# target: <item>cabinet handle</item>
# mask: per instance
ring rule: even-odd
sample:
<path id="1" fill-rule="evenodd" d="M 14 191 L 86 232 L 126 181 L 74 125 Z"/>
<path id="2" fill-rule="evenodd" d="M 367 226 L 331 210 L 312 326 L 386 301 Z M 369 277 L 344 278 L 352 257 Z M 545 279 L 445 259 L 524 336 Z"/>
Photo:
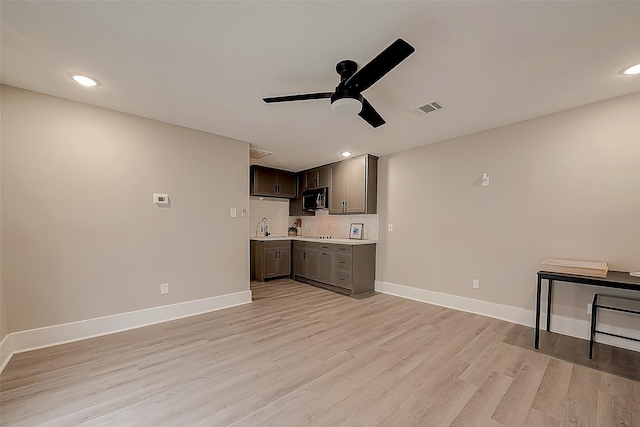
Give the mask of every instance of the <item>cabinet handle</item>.
<path id="1" fill-rule="evenodd" d="M 306 254 L 305 252 L 301 252 L 301 257 L 304 261 L 306 258 Z"/>
<path id="2" fill-rule="evenodd" d="M 326 253 L 321 253 L 321 255 L 325 256 L 329 255 Z"/>
<path id="3" fill-rule="evenodd" d="M 347 205 L 348 201 L 345 201 L 344 204 L 344 210 L 346 214 L 347 211 Z"/>
<path id="4" fill-rule="evenodd" d="M 338 280 L 345 281 L 346 279 L 345 278 L 337 277 Z"/>
<path id="5" fill-rule="evenodd" d="M 341 251 L 345 251 L 348 249 L 340 247 L 337 249 Z"/>
<path id="6" fill-rule="evenodd" d="M 339 261 L 339 264 L 346 264 L 346 262 L 344 261 Z"/>

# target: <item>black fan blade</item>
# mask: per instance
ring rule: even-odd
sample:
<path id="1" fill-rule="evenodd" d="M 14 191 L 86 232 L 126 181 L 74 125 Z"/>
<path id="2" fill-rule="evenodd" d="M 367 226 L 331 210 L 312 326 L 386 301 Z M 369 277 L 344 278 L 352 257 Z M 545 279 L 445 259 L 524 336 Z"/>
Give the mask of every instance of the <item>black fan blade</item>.
<path id="1" fill-rule="evenodd" d="M 404 40 L 398 39 L 352 76 L 344 83 L 346 87 L 354 89 L 359 93 L 367 89 L 394 68 L 416 50 Z"/>
<path id="2" fill-rule="evenodd" d="M 324 92 L 322 93 L 315 93 L 305 94 L 286 96 L 263 98 L 264 102 L 269 103 L 284 102 L 293 101 L 308 100 L 330 98 L 333 94 L 333 92 Z"/>
<path id="3" fill-rule="evenodd" d="M 362 110 L 358 115 L 363 119 L 369 123 L 372 127 L 376 128 L 386 123 L 384 119 L 380 115 L 367 100 L 363 98 L 362 101 Z"/>

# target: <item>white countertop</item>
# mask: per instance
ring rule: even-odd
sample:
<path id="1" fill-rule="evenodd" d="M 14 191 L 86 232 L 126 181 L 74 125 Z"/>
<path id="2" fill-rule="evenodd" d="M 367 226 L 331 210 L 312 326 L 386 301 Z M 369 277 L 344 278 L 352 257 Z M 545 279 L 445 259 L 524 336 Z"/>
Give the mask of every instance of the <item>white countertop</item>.
<path id="1" fill-rule="evenodd" d="M 347 245 L 377 244 L 377 241 L 373 240 L 344 239 L 342 238 L 321 238 L 309 236 L 270 236 L 268 237 L 250 237 L 250 240 L 263 241 L 304 241 L 322 243 L 349 244 Z"/>

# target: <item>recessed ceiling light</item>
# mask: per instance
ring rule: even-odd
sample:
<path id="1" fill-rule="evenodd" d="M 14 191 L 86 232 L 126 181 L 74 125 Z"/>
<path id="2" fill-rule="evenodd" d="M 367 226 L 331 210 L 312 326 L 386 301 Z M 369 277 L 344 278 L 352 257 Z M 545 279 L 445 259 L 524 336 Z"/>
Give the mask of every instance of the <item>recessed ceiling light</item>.
<path id="1" fill-rule="evenodd" d="M 77 83 L 83 86 L 88 87 L 94 87 L 98 85 L 97 81 L 89 77 L 77 74 L 70 74 L 70 77 Z"/>
<path id="2" fill-rule="evenodd" d="M 340 154 L 344 157 L 348 157 L 352 155 L 352 153 L 347 151 L 343 152 Z"/>
<path id="3" fill-rule="evenodd" d="M 640 74 L 640 63 L 629 68 L 624 71 L 624 74 L 631 75 Z"/>

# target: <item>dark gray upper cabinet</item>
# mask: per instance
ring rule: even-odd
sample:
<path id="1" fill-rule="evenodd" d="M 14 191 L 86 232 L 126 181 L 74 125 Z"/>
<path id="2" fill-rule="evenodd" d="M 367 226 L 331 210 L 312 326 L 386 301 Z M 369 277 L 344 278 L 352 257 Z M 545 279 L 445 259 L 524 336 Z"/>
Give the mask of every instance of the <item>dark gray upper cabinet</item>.
<path id="1" fill-rule="evenodd" d="M 250 171 L 250 195 L 257 196 L 278 197 L 295 199 L 297 196 L 297 177 L 295 173 L 276 169 L 269 168 L 253 165 Z"/>
<path id="2" fill-rule="evenodd" d="M 300 174 L 303 191 L 306 190 L 320 188 L 325 187 L 329 187 L 329 167 L 328 166 L 317 168 L 303 172 Z"/>
<path id="3" fill-rule="evenodd" d="M 377 210 L 377 171 L 378 157 L 366 155 L 360 157 L 332 164 L 330 168 L 329 213 L 334 214 L 375 214 Z"/>

